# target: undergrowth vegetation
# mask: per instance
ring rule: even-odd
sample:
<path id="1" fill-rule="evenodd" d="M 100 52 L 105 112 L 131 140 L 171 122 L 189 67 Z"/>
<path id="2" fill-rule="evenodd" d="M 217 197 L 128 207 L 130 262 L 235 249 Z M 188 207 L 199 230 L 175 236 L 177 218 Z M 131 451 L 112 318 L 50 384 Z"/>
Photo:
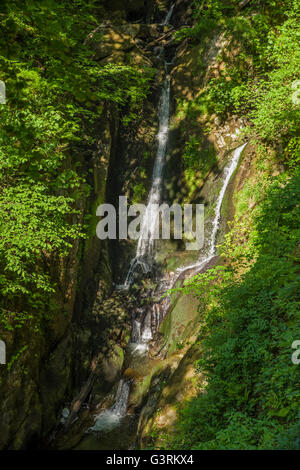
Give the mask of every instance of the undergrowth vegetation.
<path id="1" fill-rule="evenodd" d="M 185 295 L 193 294 L 199 301 L 200 322 L 197 340 L 201 346 L 201 356 L 195 365 L 203 387 L 197 396 L 179 405 L 175 431 L 158 436 L 153 432 L 152 437 L 164 449 L 300 449 L 300 443 L 300 365 L 292 362 L 292 342 L 300 339 L 299 296 L 300 287 L 299 250 L 300 227 L 299 64 L 299 0 L 224 0 L 193 0 L 195 26 L 181 28 L 175 35 L 178 41 L 185 39 L 191 46 L 200 45 L 214 34 L 223 36 L 226 45 L 220 54 L 218 76 L 211 77 L 194 99 L 182 104 L 182 132 L 188 136 L 182 158 L 188 191 L 187 203 L 218 160 L 212 146 L 204 144 L 216 118 L 220 124 L 235 113 L 249 124 L 244 131 L 256 152 L 255 176 L 235 197 L 235 217 L 220 249 L 224 263 L 192 278 L 175 291 Z M 90 157 L 97 148 L 97 131 L 102 120 L 107 120 L 108 111 L 117 113 L 125 125 L 139 115 L 142 103 L 148 92 L 153 73 L 151 68 L 112 64 L 100 65 L 94 58 L 94 52 L 86 39 L 99 25 L 103 8 L 97 0 L 2 0 L 0 7 L 0 80 L 6 83 L 7 102 L 0 105 L 0 332 L 8 335 L 15 329 L 44 332 L 55 308 L 55 294 L 67 269 L 65 263 L 74 245 L 89 232 L 84 222 L 84 207 L 92 194 Z M 147 173 L 141 170 L 141 180 L 133 187 L 132 201 L 137 202 L 146 198 Z M 203 135 L 196 135 L 197 125 L 190 133 L 184 126 L 185 117 L 202 118 Z M 23 343 L 10 360 L 7 371 L 30 346 Z M 199 75 L 202 79 L 206 71 L 199 56 Z M 178 342 L 177 349 L 183 349 L 184 345 Z"/>
<path id="2" fill-rule="evenodd" d="M 49 274 L 50 262 L 68 254 L 75 239 L 84 236 L 85 228 L 82 223 L 82 201 L 88 197 L 91 191 L 88 179 L 88 166 L 84 156 L 94 149 L 97 122 L 105 115 L 105 106 L 121 109 L 127 121 L 134 117 L 148 91 L 152 70 L 113 64 L 102 66 L 93 59 L 93 53 L 86 41 L 87 36 L 99 23 L 101 8 L 96 1 L 65 1 L 47 0 L 37 1 L 6 0 L 1 2 L 0 11 L 1 36 L 0 41 L 0 79 L 6 84 L 6 104 L 0 104 L 1 121 L 0 126 L 0 206 L 1 215 L 0 260 L 0 289 L 2 313 L 0 317 L 1 326 L 8 329 L 23 325 L 33 317 L 40 320 L 49 308 L 49 298 L 56 288 L 57 279 Z"/>
<path id="3" fill-rule="evenodd" d="M 292 362 L 292 343 L 298 336 L 300 328 L 299 301 L 299 287 L 300 283 L 299 262 L 300 211 L 298 202 L 300 194 L 300 175 L 298 170 L 294 175 L 285 174 L 267 180 L 262 201 L 247 219 L 235 220 L 220 252 L 227 262 L 224 266 L 214 268 L 187 281 L 184 287 L 176 289 L 184 295 L 193 294 L 199 298 L 199 308 L 202 319 L 198 336 L 203 348 L 203 354 L 196 365 L 199 372 L 207 381 L 206 391 L 185 405 L 180 414 L 177 437 L 167 443 L 167 447 L 192 449 L 236 449 L 299 448 L 299 409 L 300 393 L 298 385 L 300 378 L 299 366 Z"/>
<path id="4" fill-rule="evenodd" d="M 173 289 L 183 295 L 193 294 L 198 298 L 201 317 L 198 340 L 203 352 L 195 367 L 200 375 L 199 383 L 208 382 L 196 397 L 178 406 L 178 418 L 173 432 L 165 435 L 151 434 L 164 449 L 300 449 L 300 406 L 300 367 L 292 361 L 292 342 L 299 339 L 300 323 L 299 298 L 300 277 L 299 264 L 300 215 L 299 204 L 300 193 L 299 152 L 299 112 L 298 85 L 300 57 L 299 52 L 299 1 L 253 1 L 241 10 L 238 1 L 221 2 L 197 0 L 194 4 L 196 23 L 194 27 L 181 30 L 178 38 L 187 37 L 192 44 L 202 41 L 212 28 L 223 33 L 231 42 L 239 47 L 239 53 L 230 59 L 224 54 L 220 59 L 225 65 L 219 77 L 212 79 L 198 100 L 199 112 L 216 113 L 222 120 L 233 113 L 245 117 L 250 126 L 244 131 L 256 149 L 255 177 L 235 197 L 236 215 L 220 251 L 225 265 L 213 268 L 186 281 L 184 287 Z M 191 169 L 200 158 L 197 152 L 197 142 L 192 140 L 186 147 L 188 154 L 185 159 Z"/>

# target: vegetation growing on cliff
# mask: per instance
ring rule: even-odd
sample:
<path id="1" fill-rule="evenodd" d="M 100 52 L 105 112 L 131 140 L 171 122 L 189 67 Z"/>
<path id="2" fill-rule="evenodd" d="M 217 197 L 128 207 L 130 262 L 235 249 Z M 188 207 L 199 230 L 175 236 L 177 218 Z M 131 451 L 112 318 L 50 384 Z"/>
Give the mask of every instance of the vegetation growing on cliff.
<path id="1" fill-rule="evenodd" d="M 292 363 L 292 342 L 298 338 L 300 329 L 299 300 L 300 178 L 299 169 L 299 102 L 293 98 L 293 83 L 298 77 L 300 61 L 299 50 L 299 2 L 251 2 L 246 10 L 237 14 L 235 7 L 240 2 L 223 2 L 195 1 L 197 24 L 183 33 L 196 42 L 207 33 L 207 18 L 214 27 L 222 26 L 225 34 L 237 36 L 245 45 L 240 54 L 231 61 L 225 59 L 225 68 L 219 77 L 211 81 L 206 90 L 208 107 L 221 116 L 231 112 L 246 116 L 249 123 L 248 135 L 257 146 L 256 176 L 236 197 L 236 217 L 220 251 L 225 261 L 225 266 L 212 269 L 187 281 L 183 288 L 175 289 L 184 295 L 192 293 L 198 297 L 202 322 L 199 329 L 199 342 L 204 351 L 196 366 L 199 372 L 208 381 L 204 391 L 200 391 L 198 396 L 180 407 L 175 433 L 166 436 L 159 441 L 165 449 L 299 449 L 299 411 L 300 395 L 298 386 L 300 378 L 300 366 Z M 274 176 L 274 170 L 280 164 L 281 174 Z"/>
<path id="2" fill-rule="evenodd" d="M 199 111 L 204 104 L 206 111 L 217 114 L 225 119 L 227 113 L 236 113 L 249 119 L 254 127 L 253 132 L 257 137 L 271 142 L 275 139 L 284 143 L 292 137 L 297 135 L 297 123 L 299 119 L 299 107 L 292 99 L 294 82 L 298 79 L 298 75 L 300 59 L 299 44 L 299 23 L 300 7 L 299 0 L 275 2 L 271 1 L 263 1 L 251 2 L 245 10 L 240 10 L 238 1 L 220 2 L 213 2 L 198 0 L 194 2 L 196 23 L 194 27 L 180 30 L 180 36 L 185 36 L 194 42 L 203 42 L 203 35 L 211 34 L 211 30 L 222 32 L 229 42 L 229 47 L 237 51 L 232 55 L 226 47 L 220 54 L 219 59 L 225 67 L 219 69 L 217 77 L 211 79 L 204 92 L 198 100 Z M 210 20 L 212 25 L 207 29 Z"/>
<path id="3" fill-rule="evenodd" d="M 222 253 L 227 261 L 227 267 L 212 269 L 187 281 L 185 287 L 179 290 L 184 294 L 194 293 L 199 299 L 199 307 L 202 318 L 199 335 L 204 354 L 197 363 L 197 368 L 207 379 L 206 393 L 200 395 L 185 406 L 178 421 L 179 435 L 171 445 L 177 448 L 214 449 L 299 448 L 299 406 L 300 394 L 297 386 L 300 376 L 299 366 L 292 363 L 291 356 L 293 352 L 291 346 L 300 329 L 299 306 L 299 239 L 300 213 L 297 201 L 299 200 L 300 176 L 298 171 L 293 175 L 285 174 L 267 180 L 263 200 L 248 219 L 236 220 L 222 248 Z"/>
<path id="4" fill-rule="evenodd" d="M 6 83 L 7 103 L 1 104 L 0 145 L 0 176 L 1 180 L 0 201 L 1 220 L 0 261 L 1 270 L 0 287 L 2 312 L 0 320 L 4 328 L 11 329 L 16 325 L 20 326 L 35 313 L 35 318 L 42 316 L 50 295 L 55 289 L 55 279 L 49 275 L 49 262 L 55 258 L 66 255 L 72 246 L 72 240 L 84 235 L 79 207 L 91 190 L 87 180 L 87 165 L 83 157 L 96 146 L 95 129 L 106 105 L 122 108 L 128 116 L 133 116 L 148 90 L 151 71 L 129 66 L 113 64 L 102 66 L 93 59 L 93 52 L 85 42 L 87 35 L 99 24 L 102 9 L 96 1 L 34 1 L 1 1 L 0 14 L 1 31 L 0 46 L 0 79 Z"/>
<path id="5" fill-rule="evenodd" d="M 191 279 L 182 288 L 174 289 L 183 295 L 192 294 L 199 300 L 200 322 L 196 347 L 202 353 L 195 366 L 201 378 L 199 395 L 180 406 L 174 432 L 158 437 L 159 446 L 169 449 L 298 449 L 299 445 L 300 366 L 291 362 L 293 340 L 299 339 L 299 237 L 300 233 L 299 110 L 299 0 L 245 0 L 193 0 L 195 26 L 181 28 L 175 37 L 199 48 L 197 73 L 203 87 L 194 100 L 188 92 L 178 107 L 183 114 L 181 130 L 186 140 L 180 157 L 186 181 L 179 185 L 188 202 L 217 162 L 213 144 L 206 145 L 205 137 L 234 114 L 245 119 L 249 126 L 243 130 L 255 150 L 253 174 L 235 197 L 235 218 L 220 250 L 223 264 Z M 38 344 L 32 357 L 28 338 L 33 331 L 47 331 L 48 321 L 55 310 L 54 299 L 62 278 L 69 268 L 64 262 L 79 239 L 86 236 L 83 207 L 91 194 L 91 157 L 97 148 L 99 124 L 113 114 L 122 120 L 124 127 L 139 114 L 142 102 L 148 92 L 152 75 L 150 68 L 116 64 L 104 65 L 95 60 L 95 51 L 86 39 L 99 25 L 104 9 L 97 0 L 25 0 L 3 0 L 0 7 L 0 79 L 6 83 L 7 104 L 0 104 L 0 230 L 0 332 L 10 339 L 10 346 L 19 349 L 11 356 L 3 375 L 13 378 L 4 392 L 14 388 L 27 393 L 21 427 L 26 430 L 13 442 L 16 431 L 9 428 L 19 410 L 13 393 L 6 417 L 2 421 L 5 446 L 22 447 L 27 438 L 35 441 L 42 432 L 48 433 L 57 423 L 57 411 L 66 397 L 72 352 L 62 348 L 58 355 L 58 379 L 51 378 L 52 365 L 45 369 L 50 378 L 42 382 Z M 216 74 L 205 82 L 206 71 L 201 60 L 206 40 L 215 34 L 225 38 Z M 125 343 L 124 332 L 118 325 L 124 322 L 124 305 L 119 312 L 109 298 L 107 308 L 115 313 L 103 320 L 103 306 L 97 297 L 101 325 L 112 322 L 113 338 L 109 345 L 97 344 L 108 355 L 114 342 Z M 147 172 L 139 163 L 145 163 L 149 157 L 147 150 L 134 168 L 139 170 L 139 178 L 132 188 L 131 201 L 138 202 L 146 198 Z M 54 335 L 49 326 L 49 344 L 40 336 L 40 348 L 51 349 L 64 335 L 63 328 Z M 41 431 L 44 406 L 40 406 L 40 395 L 52 407 L 48 430 Z M 150 373 L 135 393 L 148 394 L 152 378 Z M 16 369 L 19 358 L 26 352 L 31 370 Z M 36 417 L 38 431 L 29 432 L 31 407 Z M 171 353 L 188 345 L 172 337 Z M 118 375 L 122 368 L 123 350 L 117 345 Z M 159 394 L 167 384 L 162 374 L 155 386 Z M 32 385 L 19 379 L 20 373 L 29 374 Z M 127 368 L 124 377 L 136 379 L 134 370 Z M 198 121 L 191 132 L 185 118 Z M 85 366 L 88 371 L 90 356 L 85 354 Z M 15 329 L 26 332 L 21 340 Z M 89 331 L 83 327 L 81 336 L 89 336 Z M 97 30 L 96 41 L 101 41 L 102 33 Z M 144 295 L 143 306 L 150 300 Z M 59 313 L 63 318 L 63 301 Z M 48 360 L 46 351 L 40 354 Z"/>

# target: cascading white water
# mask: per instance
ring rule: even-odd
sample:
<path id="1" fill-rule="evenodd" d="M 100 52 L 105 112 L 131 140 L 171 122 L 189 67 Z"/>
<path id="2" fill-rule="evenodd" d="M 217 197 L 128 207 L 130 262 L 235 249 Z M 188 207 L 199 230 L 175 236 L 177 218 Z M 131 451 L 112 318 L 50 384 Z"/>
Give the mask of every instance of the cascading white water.
<path id="1" fill-rule="evenodd" d="M 152 326 L 152 311 L 149 310 L 145 316 L 143 323 L 135 319 L 133 321 L 132 329 L 131 340 L 129 344 L 131 351 L 134 354 L 142 355 L 146 353 L 149 348 L 148 343 L 153 339 Z"/>
<path id="2" fill-rule="evenodd" d="M 197 263 L 177 270 L 178 275 L 169 287 L 173 287 L 176 283 L 179 275 L 188 270 L 194 269 L 196 272 L 201 269 L 214 257 L 216 250 L 216 238 L 219 227 L 222 203 L 231 177 L 237 167 L 241 154 L 247 143 L 239 147 L 233 152 L 233 156 L 230 162 L 224 169 L 224 178 L 222 186 L 216 202 L 215 213 L 212 230 L 209 242 L 209 247 L 204 259 L 200 259 Z M 122 417 L 126 416 L 127 405 L 130 389 L 130 385 L 128 381 L 121 380 L 119 384 L 114 405 L 109 409 L 103 411 L 96 416 L 96 420 L 94 426 L 88 431 L 110 431 L 118 426 Z M 153 338 L 151 324 L 152 313 L 149 309 L 144 319 L 143 324 L 134 317 L 131 344 L 135 352 L 142 353 L 148 350 L 148 343 Z M 160 325 L 160 311 L 157 305 L 153 304 L 153 315 L 156 327 Z"/>
<path id="3" fill-rule="evenodd" d="M 127 404 L 129 393 L 130 388 L 129 383 L 123 380 L 121 380 L 119 384 L 114 405 L 112 406 L 111 411 L 117 415 L 117 416 L 121 417 L 125 416 L 127 408 Z"/>
<path id="4" fill-rule="evenodd" d="M 211 237 L 210 242 L 210 246 L 208 256 L 214 256 L 216 247 L 215 245 L 217 232 L 219 227 L 221 211 L 222 204 L 226 190 L 232 175 L 237 167 L 241 153 L 246 145 L 246 143 L 239 147 L 233 152 L 233 156 L 229 165 L 225 168 L 224 173 L 224 179 L 222 187 L 217 200 L 215 211 L 215 218 L 213 224 L 213 228 Z"/>
<path id="5" fill-rule="evenodd" d="M 107 432 L 112 430 L 119 425 L 121 419 L 126 415 L 128 398 L 129 396 L 130 386 L 128 382 L 123 380 L 120 380 L 116 396 L 114 405 L 109 409 L 103 411 L 96 415 L 95 419 L 95 423 L 93 427 L 89 428 L 89 432 L 105 431 Z"/>
<path id="6" fill-rule="evenodd" d="M 167 13 L 166 17 L 163 23 L 161 24 L 164 26 L 168 25 L 171 19 L 175 5 L 175 3 L 173 4 L 172 5 L 170 9 Z"/>
<path id="7" fill-rule="evenodd" d="M 165 160 L 169 129 L 170 86 L 170 77 L 168 74 L 163 85 L 160 99 L 159 112 L 158 148 L 154 165 L 152 179 L 152 184 L 145 213 L 142 221 L 140 234 L 137 245 L 136 256 L 131 260 L 124 284 L 118 286 L 118 290 L 125 290 L 129 288 L 132 283 L 134 274 L 139 267 L 145 275 L 151 268 L 146 260 L 151 258 L 153 254 L 154 236 L 155 236 L 158 222 L 158 206 L 160 202 L 161 195 L 162 177 Z M 175 2 L 169 10 L 165 19 L 163 25 L 169 24 L 175 6 Z M 165 61 L 166 70 L 168 65 Z"/>
<path id="8" fill-rule="evenodd" d="M 169 129 L 170 82 L 170 76 L 167 74 L 162 90 L 159 107 L 159 119 L 158 146 L 152 177 L 152 185 L 148 200 L 148 204 L 143 219 L 135 257 L 131 262 L 129 268 L 124 284 L 118 287 L 119 290 L 128 289 L 132 282 L 135 270 L 140 267 L 144 273 L 148 272 L 150 267 L 146 260 L 152 256 L 156 226 L 158 222 L 158 207 L 161 197 L 162 177 L 165 160 Z M 109 409 L 103 411 L 96 416 L 94 426 L 88 429 L 89 432 L 102 431 L 110 431 L 119 425 L 121 418 L 126 415 L 127 405 L 130 389 L 130 382 L 121 379 L 117 391 L 114 405 Z M 133 318 L 131 339 L 130 343 L 132 351 L 142 354 L 148 350 L 148 343 L 153 338 L 151 325 L 152 319 L 152 312 L 148 311 L 144 319 L 143 323 L 135 318 Z M 173 4 L 170 9 L 163 24 L 168 25 L 174 9 L 175 4 Z"/>
<path id="9" fill-rule="evenodd" d="M 169 114 L 170 92 L 170 78 L 168 75 L 162 87 L 162 92 L 160 100 L 159 111 L 159 131 L 157 136 L 158 140 L 158 147 L 152 175 L 152 184 L 145 213 L 142 221 L 140 235 L 137 246 L 136 257 L 132 260 L 123 285 L 118 287 L 121 289 L 128 289 L 132 283 L 134 274 L 139 266 L 143 273 L 149 272 L 150 267 L 146 260 L 151 258 L 153 254 L 154 239 L 158 222 L 158 208 L 161 196 L 163 166 L 164 168 L 169 129 Z"/>
<path id="10" fill-rule="evenodd" d="M 141 322 L 136 319 L 134 319 L 132 325 L 131 344 L 139 344 L 141 341 Z"/>
<path id="11" fill-rule="evenodd" d="M 149 196 L 148 203 L 143 220 L 140 235 L 138 242 L 136 256 L 138 258 L 150 255 L 152 255 L 154 236 L 158 219 L 158 206 L 160 202 L 162 182 L 162 176 L 165 159 L 169 128 L 169 112 L 170 90 L 170 78 L 168 75 L 163 86 L 160 104 L 158 141 L 159 141 L 158 149 L 153 171 L 152 184 L 151 190 Z"/>
<path id="12" fill-rule="evenodd" d="M 225 167 L 224 172 L 224 178 L 222 186 L 216 204 L 212 230 L 209 242 L 209 247 L 207 253 L 203 256 L 194 264 L 181 268 L 176 271 L 178 275 L 172 283 L 173 287 L 176 283 L 178 278 L 183 272 L 194 269 L 199 271 L 201 269 L 215 256 L 216 250 L 216 238 L 219 227 L 221 212 L 222 204 L 226 190 L 232 175 L 237 167 L 241 154 L 243 150 L 247 143 L 246 143 L 234 150 L 232 159 L 229 164 Z"/>
<path id="13" fill-rule="evenodd" d="M 169 129 L 170 78 L 168 75 L 163 86 L 159 109 L 159 119 L 158 148 L 152 176 L 152 186 L 149 194 L 148 203 L 142 223 L 140 237 L 138 241 L 135 259 L 131 261 L 124 285 L 118 287 L 129 288 L 132 282 L 135 271 L 139 268 L 145 273 L 149 271 L 150 267 L 147 261 L 153 256 L 154 238 L 158 221 L 158 207 L 161 197 L 163 168 L 165 160 Z M 229 164 L 225 167 L 223 184 L 217 199 L 211 233 L 206 254 L 194 264 L 177 270 L 178 275 L 169 287 L 173 287 L 180 274 L 191 269 L 198 271 L 212 259 L 216 251 L 216 239 L 220 221 L 221 209 L 225 193 L 231 177 L 237 166 L 241 154 L 246 143 L 234 150 L 232 159 Z M 152 322 L 156 332 L 160 323 L 164 316 L 164 311 L 155 303 L 147 312 L 144 319 L 133 316 L 131 339 L 130 343 L 132 351 L 142 354 L 148 350 L 148 343 L 153 339 Z M 102 431 L 110 431 L 119 426 L 121 419 L 126 416 L 127 406 L 130 390 L 130 381 L 121 379 L 118 386 L 114 404 L 110 408 L 99 413 L 95 418 L 95 425 L 88 430 L 93 432 Z M 173 13 L 174 5 L 172 5 L 163 24 L 168 24 Z"/>

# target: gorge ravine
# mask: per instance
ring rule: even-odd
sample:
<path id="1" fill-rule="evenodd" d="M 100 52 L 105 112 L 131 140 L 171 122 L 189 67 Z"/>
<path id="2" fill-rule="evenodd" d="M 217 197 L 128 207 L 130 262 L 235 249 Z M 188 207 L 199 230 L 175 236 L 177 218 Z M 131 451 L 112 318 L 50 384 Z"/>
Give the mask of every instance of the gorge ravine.
<path id="1" fill-rule="evenodd" d="M 160 203 L 161 198 L 163 167 L 164 169 L 169 130 L 170 77 L 167 77 L 162 87 L 162 92 L 160 101 L 158 141 L 158 148 L 153 169 L 152 186 L 149 194 L 147 208 L 142 226 L 141 236 L 138 242 L 136 254 L 131 262 L 123 285 L 118 285 L 117 289 L 122 296 L 122 291 L 127 291 L 133 282 L 136 272 L 140 270 L 140 274 L 146 275 L 152 271 L 151 259 L 154 255 L 153 231 L 156 221 L 157 214 L 151 212 L 152 204 Z M 216 238 L 220 220 L 222 203 L 229 182 L 239 162 L 240 156 L 246 144 L 243 144 L 234 151 L 233 155 L 229 154 L 229 162 L 220 175 L 221 185 L 218 195 L 209 234 L 206 232 L 208 242 L 199 260 L 191 265 L 185 266 L 178 266 L 177 270 L 167 278 L 165 272 L 158 280 L 158 284 L 155 290 L 156 296 L 164 294 L 168 287 L 174 287 L 179 277 L 183 278 L 186 272 L 189 276 L 204 268 L 215 255 L 216 247 Z M 134 362 L 141 360 L 141 364 L 145 361 L 145 357 L 140 357 L 147 355 L 149 348 L 148 344 L 159 332 L 159 327 L 170 307 L 170 299 L 168 298 L 162 302 L 151 303 L 141 310 L 132 314 L 132 324 L 131 339 L 128 345 L 130 352 L 129 357 L 134 356 Z M 128 377 L 128 370 L 135 370 L 131 365 L 131 357 L 125 362 L 127 375 L 121 377 L 115 393 L 114 403 L 108 408 L 102 410 L 95 417 L 95 424 L 87 429 L 89 433 L 96 432 L 97 438 L 84 438 L 80 448 L 90 445 L 92 439 L 96 448 L 102 448 L 97 446 L 97 439 L 101 441 L 101 435 L 106 434 L 106 438 L 115 436 L 114 429 L 121 426 L 120 432 L 122 432 L 121 420 L 126 416 L 127 408 L 131 385 L 135 377 Z M 131 445 L 137 441 L 134 437 Z M 235 138 L 234 131 L 231 138 Z"/>

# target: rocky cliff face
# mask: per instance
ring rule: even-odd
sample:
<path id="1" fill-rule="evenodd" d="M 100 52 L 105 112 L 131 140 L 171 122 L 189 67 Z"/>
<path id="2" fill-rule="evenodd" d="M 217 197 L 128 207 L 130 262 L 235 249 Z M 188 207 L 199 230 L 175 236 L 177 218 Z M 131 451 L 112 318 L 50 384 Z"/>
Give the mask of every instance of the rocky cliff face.
<path id="1" fill-rule="evenodd" d="M 111 283 L 110 267 L 106 244 L 97 243 L 92 237 L 83 244 L 76 241 L 64 262 L 59 264 L 54 258 L 50 263 L 50 269 L 57 279 L 58 288 L 48 308 L 52 310 L 44 332 L 23 328 L 20 333 L 14 331 L 7 336 L 6 340 L 8 356 L 12 359 L 6 368 L 1 368 L 1 397 L 0 448 L 19 449 L 34 446 L 56 426 L 59 410 L 65 399 L 72 392 L 73 382 L 72 369 L 79 328 L 76 323 L 76 312 L 81 309 L 81 300 L 84 305 L 89 288 L 93 292 L 97 274 Z M 95 190 L 90 200 L 78 202 L 88 214 L 97 200 L 105 200 L 105 183 L 107 176 L 112 136 L 111 129 L 99 122 L 99 139 L 93 155 L 86 155 L 95 183 Z M 16 357 L 11 358 L 10 352 L 18 350 L 18 346 L 22 341 L 30 346 L 22 352 Z M 108 123 L 113 123 L 112 113 L 107 109 Z M 84 293 L 78 302 L 78 292 Z M 103 182 L 99 191 L 99 181 Z"/>

